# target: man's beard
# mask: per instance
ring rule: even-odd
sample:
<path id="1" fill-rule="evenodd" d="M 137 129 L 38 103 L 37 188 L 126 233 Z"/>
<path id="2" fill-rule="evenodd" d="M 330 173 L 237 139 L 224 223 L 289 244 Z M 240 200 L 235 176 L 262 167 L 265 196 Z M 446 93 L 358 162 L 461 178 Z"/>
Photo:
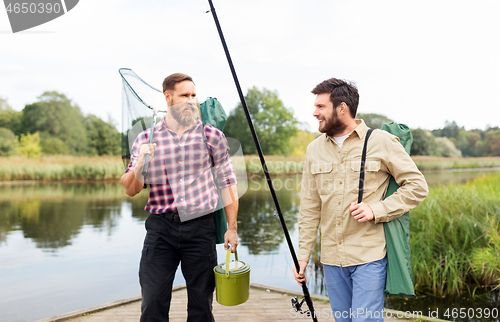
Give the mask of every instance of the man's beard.
<path id="1" fill-rule="evenodd" d="M 199 112 L 197 108 L 194 104 L 186 103 L 179 104 L 173 105 L 170 107 L 170 112 L 172 116 L 180 125 L 185 126 L 190 126 L 194 124 L 199 116 Z"/>
<path id="2" fill-rule="evenodd" d="M 337 112 L 334 109 L 334 115 L 333 113 L 331 117 L 324 119 L 323 126 L 318 130 L 322 133 L 325 133 L 330 136 L 333 137 L 341 133 L 346 129 L 347 125 L 342 122 L 338 116 Z"/>

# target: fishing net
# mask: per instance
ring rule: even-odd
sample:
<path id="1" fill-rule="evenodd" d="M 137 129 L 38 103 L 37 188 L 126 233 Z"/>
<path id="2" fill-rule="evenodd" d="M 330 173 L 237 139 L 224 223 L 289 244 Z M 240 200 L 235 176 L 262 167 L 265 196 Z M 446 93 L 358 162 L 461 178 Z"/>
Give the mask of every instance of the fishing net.
<path id="1" fill-rule="evenodd" d="M 139 133 L 151 127 L 154 111 L 157 116 L 156 121 L 158 121 L 166 115 L 167 105 L 162 91 L 152 86 L 139 77 L 134 71 L 130 69 L 123 68 L 119 70 L 122 80 L 122 158 L 125 168 L 130 164 L 131 149 L 134 142 Z"/>
<path id="2" fill-rule="evenodd" d="M 119 70 L 122 80 L 122 157 L 125 168 L 130 164 L 133 145 L 140 132 L 147 131 L 151 142 L 157 143 L 153 138 L 160 133 L 154 125 L 165 117 L 168 107 L 162 91 L 152 86 L 138 76 L 133 70 L 123 68 Z M 203 177 L 211 176 L 215 182 L 220 182 L 221 165 L 217 167 L 210 167 L 211 161 L 208 167 L 200 167 L 195 175 L 191 175 L 189 184 L 179 185 L 171 182 L 172 178 L 179 178 L 179 172 L 176 167 L 169 166 L 164 162 L 164 171 L 160 174 L 156 172 L 149 172 L 143 168 L 143 173 L 148 173 L 145 177 L 145 183 L 155 185 L 168 184 L 172 191 L 177 207 L 181 220 L 187 220 L 201 216 L 207 213 L 192 212 L 189 208 L 183 209 L 178 205 L 182 204 L 183 198 Z M 226 137 L 229 148 L 229 161 L 225 167 L 232 167 L 236 176 L 238 199 L 245 193 L 248 187 L 246 168 L 240 143 L 235 139 Z M 219 103 L 219 111 L 213 109 L 216 99 L 210 98 L 200 106 L 203 122 L 219 128 L 221 131 L 225 123 L 225 118 L 222 123 L 220 117 L 227 117 Z M 214 210 L 221 209 L 225 206 L 220 198 Z M 154 158 L 161 159 L 161 155 L 157 156 L 159 150 L 157 145 Z M 207 150 L 206 158 L 211 157 Z"/>

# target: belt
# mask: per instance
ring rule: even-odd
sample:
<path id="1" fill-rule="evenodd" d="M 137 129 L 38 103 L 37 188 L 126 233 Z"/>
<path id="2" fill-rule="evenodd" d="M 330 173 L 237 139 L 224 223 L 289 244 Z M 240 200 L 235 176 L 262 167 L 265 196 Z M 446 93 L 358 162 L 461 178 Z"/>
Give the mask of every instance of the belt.
<path id="1" fill-rule="evenodd" d="M 169 212 L 158 214 L 159 215 L 169 220 L 177 223 L 181 223 L 179 215 L 177 211 L 173 211 L 175 212 Z M 187 221 L 192 221 L 203 220 L 213 218 L 214 214 L 215 213 L 211 213 L 198 217 Z"/>
<path id="2" fill-rule="evenodd" d="M 179 215 L 177 211 L 173 212 L 170 212 L 158 214 L 161 216 L 165 218 L 174 222 L 176 222 L 180 223 L 180 219 Z"/>

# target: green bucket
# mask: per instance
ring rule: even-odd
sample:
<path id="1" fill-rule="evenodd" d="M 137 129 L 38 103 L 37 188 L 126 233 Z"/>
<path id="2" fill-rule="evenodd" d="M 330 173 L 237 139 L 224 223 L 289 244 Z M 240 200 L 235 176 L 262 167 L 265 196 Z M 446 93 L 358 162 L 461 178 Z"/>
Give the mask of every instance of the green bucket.
<path id="1" fill-rule="evenodd" d="M 229 306 L 239 305 L 247 301 L 249 296 L 250 266 L 244 262 L 238 261 L 237 251 L 235 251 L 235 261 L 230 261 L 231 249 L 228 249 L 226 257 L 226 262 L 214 267 L 216 294 L 216 299 L 219 304 Z"/>

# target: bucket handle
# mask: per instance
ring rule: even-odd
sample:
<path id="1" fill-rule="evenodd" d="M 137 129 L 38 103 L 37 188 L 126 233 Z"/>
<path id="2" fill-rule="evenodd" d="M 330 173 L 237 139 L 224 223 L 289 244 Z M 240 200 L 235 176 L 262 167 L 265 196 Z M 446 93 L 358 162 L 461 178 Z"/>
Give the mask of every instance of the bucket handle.
<path id="1" fill-rule="evenodd" d="M 231 248 L 229 248 L 227 252 L 226 257 L 225 274 L 228 279 L 229 277 L 229 264 L 230 260 Z M 235 260 L 238 261 L 237 249 L 234 253 L 235 255 Z"/>

